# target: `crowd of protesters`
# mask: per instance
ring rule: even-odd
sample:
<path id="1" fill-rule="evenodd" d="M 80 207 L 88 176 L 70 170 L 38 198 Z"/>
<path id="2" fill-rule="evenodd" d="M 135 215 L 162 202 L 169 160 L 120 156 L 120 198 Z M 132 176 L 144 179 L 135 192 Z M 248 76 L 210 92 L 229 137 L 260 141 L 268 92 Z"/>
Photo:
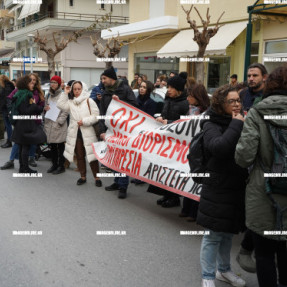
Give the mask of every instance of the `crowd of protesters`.
<path id="1" fill-rule="evenodd" d="M 246 286 L 244 279 L 236 275 L 231 269 L 230 256 L 233 235 L 244 232 L 244 236 L 236 260 L 245 271 L 256 273 L 260 287 L 287 287 L 287 252 L 286 247 L 287 235 L 266 235 L 266 231 L 287 229 L 287 192 L 267 196 L 265 172 L 270 171 L 275 155 L 270 125 L 274 125 L 281 141 L 283 152 L 287 150 L 287 121 L 278 119 L 267 121 L 263 116 L 274 115 L 287 115 L 287 66 L 278 67 L 268 75 L 265 67 L 257 62 L 248 68 L 247 83 L 238 83 L 236 74 L 232 74 L 230 84 L 219 87 L 210 98 L 205 87 L 185 72 L 178 73 L 173 71 L 168 75 L 158 75 L 154 83 L 148 80 L 146 75 L 136 73 L 130 85 L 125 78 L 118 77 L 113 67 L 108 68 L 102 73 L 99 84 L 89 93 L 85 83 L 73 79 L 64 87 L 62 78 L 56 76 L 51 77 L 49 94 L 44 98 L 39 77 L 33 73 L 17 79 L 16 86 L 6 76 L 0 75 L 0 105 L 8 140 L 0 147 L 5 148 L 12 147 L 10 158 L 1 168 L 2 170 L 14 168 L 14 160 L 19 158 L 19 173 L 38 173 L 28 166 L 36 167 L 35 155 L 38 145 L 45 143 L 49 145 L 52 165 L 46 172 L 55 175 L 65 172 L 65 162 L 76 162 L 80 177 L 76 182 L 78 186 L 86 183 L 86 157 L 88 161 L 97 187 L 102 187 L 102 181 L 98 176 L 100 167 L 92 148 L 92 143 L 105 139 L 107 128 L 104 120 L 98 120 L 98 115 L 105 116 L 112 99 L 118 99 L 131 105 L 154 117 L 160 124 L 165 125 L 178 120 L 181 116 L 206 114 L 210 118 L 201 120 L 200 125 L 203 132 L 204 154 L 207 159 L 206 170 L 210 176 L 203 179 L 200 202 L 187 198 L 181 199 L 179 195 L 152 185 L 147 186 L 147 191 L 163 196 L 156 201 L 161 207 L 168 208 L 183 205 L 179 216 L 198 224 L 209 232 L 203 236 L 200 253 L 202 280 L 201 286 L 214 287 L 217 279 L 235 286 Z M 108 191 L 117 189 L 120 200 L 126 198 L 129 184 L 129 177 L 116 177 L 111 185 L 104 188 Z M 23 120 L 19 119 L 12 121 L 8 111 L 13 111 L 12 107 L 17 110 L 17 114 L 30 116 L 43 115 L 43 119 Z M 156 102 L 152 97 L 154 89 L 161 89 L 165 95 L 161 102 Z M 44 117 L 50 109 L 58 109 L 57 118 Z M 137 184 L 145 184 L 137 179 L 130 182 Z M 286 180 L 282 187 L 287 191 Z"/>

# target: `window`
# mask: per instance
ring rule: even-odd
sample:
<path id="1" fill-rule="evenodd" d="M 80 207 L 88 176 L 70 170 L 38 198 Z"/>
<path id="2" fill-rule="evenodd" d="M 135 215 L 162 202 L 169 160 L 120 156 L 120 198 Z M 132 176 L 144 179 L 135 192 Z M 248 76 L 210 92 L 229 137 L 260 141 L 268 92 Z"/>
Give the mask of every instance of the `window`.
<path id="1" fill-rule="evenodd" d="M 105 9 L 105 4 L 101 4 L 101 9 Z"/>
<path id="2" fill-rule="evenodd" d="M 71 7 L 74 6 L 74 0 L 69 0 L 69 3 Z"/>
<path id="3" fill-rule="evenodd" d="M 217 88 L 225 84 L 229 84 L 230 63 L 230 58 L 228 57 L 217 57 L 219 58 L 214 57 L 210 57 L 210 60 L 208 64 L 208 73 L 207 84 L 208 88 L 207 89 L 209 93 L 213 93 Z"/>
<path id="4" fill-rule="evenodd" d="M 282 53 L 286 53 L 287 49 L 287 40 L 283 40 L 279 41 L 274 41 L 266 42 L 265 45 L 265 54 L 273 54 Z"/>
<path id="5" fill-rule="evenodd" d="M 274 41 L 266 41 L 265 44 L 265 49 L 263 57 L 263 64 L 264 64 L 266 68 L 268 73 L 270 73 L 276 68 L 283 65 L 286 61 L 287 55 L 287 40 L 276 40 Z"/>
<path id="6" fill-rule="evenodd" d="M 148 78 L 151 82 L 155 82 L 156 78 L 159 74 L 166 74 L 168 75 L 170 71 L 178 71 L 179 69 L 179 58 L 157 58 L 156 53 L 157 52 L 151 53 L 141 53 L 135 54 L 135 61 L 134 70 L 135 74 L 137 72 L 141 74 L 146 74 Z"/>
<path id="7" fill-rule="evenodd" d="M 258 63 L 258 59 L 259 47 L 259 43 L 252 43 L 251 45 L 251 49 L 250 64 L 257 63 Z"/>

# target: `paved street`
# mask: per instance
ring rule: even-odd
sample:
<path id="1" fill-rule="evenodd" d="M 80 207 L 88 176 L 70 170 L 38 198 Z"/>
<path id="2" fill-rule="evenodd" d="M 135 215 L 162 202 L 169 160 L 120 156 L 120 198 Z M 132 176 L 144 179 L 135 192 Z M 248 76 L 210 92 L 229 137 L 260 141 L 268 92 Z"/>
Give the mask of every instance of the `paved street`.
<path id="1" fill-rule="evenodd" d="M 201 236 L 180 236 L 180 230 L 203 230 L 194 223 L 189 223 L 177 216 L 181 208 L 165 209 L 156 205 L 157 196 L 146 192 L 147 185 L 136 186 L 130 183 L 127 200 L 118 200 L 116 192 L 105 191 L 104 186 L 112 184 L 112 178 L 103 178 L 103 187 L 96 188 L 88 166 L 88 183 L 82 186 L 75 185 L 79 174 L 73 170 L 74 164 L 64 174 L 52 175 L 45 173 L 51 164 L 42 157 L 38 162 L 38 172 L 43 172 L 43 178 L 12 178 L 12 170 L 0 170 L 0 198 L 1 262 L 0 287 L 49 287 L 53 286 L 76 287 L 136 287 L 159 286 L 200 287 L 201 282 L 199 258 Z M 258 287 L 255 274 L 249 274 L 240 269 L 235 260 L 242 236 L 236 236 L 233 241 L 232 258 L 233 271 L 240 273 L 250 287 Z M 0 149 L 0 166 L 8 160 L 11 149 Z M 125 231 L 126 235 L 119 236 L 97 235 L 97 231 Z M 13 235 L 13 231 L 35 231 L 42 231 L 42 235 Z M 232 286 L 217 281 L 217 287 Z M 14 172 L 18 172 L 18 162 L 16 162 Z"/>

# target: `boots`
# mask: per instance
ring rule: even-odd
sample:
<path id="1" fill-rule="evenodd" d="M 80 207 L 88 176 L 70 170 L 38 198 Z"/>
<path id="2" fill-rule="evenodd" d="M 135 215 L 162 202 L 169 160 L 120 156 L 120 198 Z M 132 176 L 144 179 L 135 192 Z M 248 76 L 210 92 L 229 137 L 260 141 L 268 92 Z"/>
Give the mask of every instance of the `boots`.
<path id="1" fill-rule="evenodd" d="M 7 148 L 12 147 L 12 142 L 9 140 L 7 140 L 5 144 L 1 145 L 1 148 Z"/>

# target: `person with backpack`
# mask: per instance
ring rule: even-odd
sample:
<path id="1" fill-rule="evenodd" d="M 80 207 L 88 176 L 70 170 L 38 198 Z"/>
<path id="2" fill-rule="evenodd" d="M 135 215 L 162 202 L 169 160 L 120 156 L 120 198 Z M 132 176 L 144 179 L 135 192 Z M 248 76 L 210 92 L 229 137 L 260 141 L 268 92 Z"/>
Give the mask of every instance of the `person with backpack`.
<path id="1" fill-rule="evenodd" d="M 20 164 L 19 173 L 37 173 L 37 171 L 30 169 L 28 164 L 29 150 L 31 145 L 34 144 L 35 145 L 43 143 L 46 141 L 46 136 L 41 126 L 36 120 L 31 118 L 32 119 L 16 119 L 13 132 L 11 137 L 12 141 L 19 145 L 19 160 Z M 33 91 L 35 83 L 34 83 L 29 75 L 19 78 L 16 84 L 18 90 L 14 96 L 13 96 L 11 105 L 12 117 L 16 114 L 18 116 L 40 116 L 43 110 L 43 107 L 37 105 L 34 100 L 32 91 Z"/>
<path id="2" fill-rule="evenodd" d="M 287 67 L 278 67 L 267 77 L 262 101 L 260 102 L 248 112 L 244 125 L 242 133 L 236 148 L 235 159 L 238 165 L 242 167 L 251 167 L 251 170 L 246 191 L 246 226 L 251 231 L 253 240 L 255 247 L 255 253 L 258 282 L 260 287 L 268 287 L 287 286 L 287 253 L 286 249 L 287 233 L 287 182 L 286 178 L 287 166 Z M 278 280 L 275 262 L 275 254 L 277 257 L 277 265 L 279 277 L 279 286 L 277 280 Z M 285 177 L 265 177 L 274 175 L 276 173 L 281 175 L 285 173 Z"/>
<path id="3" fill-rule="evenodd" d="M 194 85 L 189 87 L 187 90 L 187 98 L 189 105 L 189 110 L 187 115 L 194 116 L 198 116 L 206 111 L 210 105 L 210 100 L 204 85 L 195 83 Z M 199 203 L 199 202 L 186 197 L 184 197 L 183 201 L 183 205 L 180 215 L 179 213 L 179 217 L 187 217 L 187 221 L 192 222 L 196 221 L 197 214 Z"/>
<path id="4" fill-rule="evenodd" d="M 66 137 L 67 137 L 67 121 L 68 113 L 64 111 L 60 111 L 57 117 L 56 121 L 45 117 L 44 125 L 44 129 L 47 136 L 47 143 L 51 146 L 52 166 L 46 172 L 55 175 L 65 172 L 65 166 L 64 168 L 65 159 L 63 153 L 64 153 Z M 50 81 L 50 88 L 49 93 L 46 100 L 46 104 L 44 108 L 46 112 L 49 110 L 51 105 L 56 105 L 61 96 L 62 96 L 61 79 L 59 76 L 53 76 Z"/>
<path id="5" fill-rule="evenodd" d="M 202 179 L 202 189 L 197 218 L 197 223 L 202 226 L 207 230 L 208 234 L 204 235 L 201 246 L 200 257 L 200 262 L 202 270 L 202 286 L 207 287 L 215 287 L 215 278 L 228 283 L 234 286 L 245 286 L 245 281 L 236 275 L 231 271 L 230 256 L 233 235 L 243 231 L 245 227 L 245 212 L 244 208 L 245 192 L 245 182 L 248 176 L 247 169 L 241 167 L 236 164 L 234 158 L 235 148 L 240 136 L 243 126 L 244 119 L 241 113 L 242 109 L 241 101 L 237 89 L 228 85 L 224 85 L 216 90 L 213 95 L 211 107 L 206 111 L 205 116 L 209 116 L 209 119 L 205 119 L 201 121 L 200 125 L 203 130 L 203 139 L 204 154 L 207 160 L 204 172 L 210 175 Z"/>

